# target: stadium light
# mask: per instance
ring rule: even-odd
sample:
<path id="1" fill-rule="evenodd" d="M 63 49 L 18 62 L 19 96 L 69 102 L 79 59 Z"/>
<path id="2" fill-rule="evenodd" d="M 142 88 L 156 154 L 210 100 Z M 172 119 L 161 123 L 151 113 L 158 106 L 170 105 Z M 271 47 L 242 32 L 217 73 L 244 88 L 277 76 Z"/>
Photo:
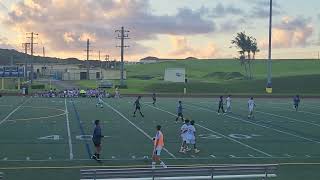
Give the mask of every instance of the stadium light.
<path id="1" fill-rule="evenodd" d="M 272 0 L 270 0 L 270 5 L 269 22 L 269 41 L 268 58 L 268 72 L 267 70 L 268 76 L 267 86 L 266 89 L 267 93 L 272 93 L 272 55 L 271 57 L 272 49 Z"/>

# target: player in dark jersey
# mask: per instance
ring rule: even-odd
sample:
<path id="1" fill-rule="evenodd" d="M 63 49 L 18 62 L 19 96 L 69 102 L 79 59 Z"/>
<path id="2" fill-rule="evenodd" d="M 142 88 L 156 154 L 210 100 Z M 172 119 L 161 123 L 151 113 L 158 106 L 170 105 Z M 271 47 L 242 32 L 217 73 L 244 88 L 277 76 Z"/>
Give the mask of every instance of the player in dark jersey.
<path id="1" fill-rule="evenodd" d="M 299 107 L 300 102 L 300 98 L 299 95 L 296 95 L 293 99 L 294 108 L 297 112 Z"/>
<path id="2" fill-rule="evenodd" d="M 136 112 L 138 109 L 140 114 L 143 118 L 144 116 L 141 111 L 141 103 L 140 105 L 141 96 L 138 96 L 138 97 L 134 103 L 135 109 L 133 116 L 134 117 L 136 117 Z"/>
<path id="3" fill-rule="evenodd" d="M 225 114 L 224 108 L 223 104 L 224 106 L 223 96 L 220 96 L 219 102 L 218 113 L 220 116 L 220 110 L 222 110 L 222 113 Z"/>
<path id="4" fill-rule="evenodd" d="M 176 122 L 178 122 L 178 120 L 180 117 L 183 123 L 184 121 L 183 112 L 182 101 L 179 101 L 178 104 L 177 109 L 177 113 Z"/>
<path id="5" fill-rule="evenodd" d="M 156 102 L 156 94 L 154 92 L 152 95 L 153 103 L 154 106 Z"/>
<path id="6" fill-rule="evenodd" d="M 92 159 L 98 160 L 100 159 L 101 145 L 101 140 L 104 136 L 101 133 L 100 121 L 99 120 L 95 120 L 95 126 L 92 139 L 94 145 L 96 149 L 95 153 L 96 154 L 92 155 Z"/>

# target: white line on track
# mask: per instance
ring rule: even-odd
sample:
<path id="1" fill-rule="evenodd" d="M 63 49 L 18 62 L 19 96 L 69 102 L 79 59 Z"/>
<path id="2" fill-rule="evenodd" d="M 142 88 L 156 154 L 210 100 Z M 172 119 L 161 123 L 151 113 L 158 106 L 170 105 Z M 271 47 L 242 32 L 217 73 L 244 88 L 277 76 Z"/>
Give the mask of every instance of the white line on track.
<path id="1" fill-rule="evenodd" d="M 208 131 L 221 136 L 229 140 L 239 144 L 255 151 L 265 155 L 269 157 L 271 157 L 273 156 L 265 152 L 250 146 L 246 144 L 234 139 L 230 137 L 220 133 L 208 128 L 197 123 L 196 122 L 196 126 L 200 127 Z M 175 117 L 177 116 L 171 112 L 165 110 L 160 108 L 156 107 L 146 104 L 148 106 L 163 112 L 165 112 Z"/>
<path id="2" fill-rule="evenodd" d="M 134 123 L 131 121 L 129 119 L 116 109 L 107 103 L 108 102 L 103 101 L 104 104 L 110 108 L 124 119 L 126 120 L 139 131 L 143 134 L 149 139 L 152 141 L 153 141 L 153 138 L 143 130 Z M 163 150 L 167 152 L 171 157 L 175 158 L 177 157 L 168 150 L 169 149 L 163 148 Z"/>
<path id="3" fill-rule="evenodd" d="M 284 134 L 292 136 L 298 138 L 302 139 L 319 144 L 320 144 L 320 141 L 315 140 L 298 135 L 294 134 L 284 131 L 267 126 L 260 124 L 256 123 L 246 120 L 232 116 L 228 115 L 224 115 L 227 117 L 241 121 L 247 123 L 257 126 L 262 127 L 266 129 L 268 129 Z M 210 112 L 216 113 L 216 112 L 211 110 L 207 108 L 200 107 L 192 105 L 190 105 L 199 109 L 200 109 Z"/>
<path id="4" fill-rule="evenodd" d="M 26 103 L 32 98 L 30 96 L 28 99 L 21 104 L 8 114 L 5 118 L 0 121 L 0 126 L 2 124 L 9 119 L 12 115 L 13 114 L 17 111 Z"/>
<path id="5" fill-rule="evenodd" d="M 66 118 L 67 132 L 68 136 L 69 152 L 69 159 L 72 160 L 73 160 L 74 155 L 73 154 L 72 140 L 71 137 L 70 125 L 69 118 L 69 113 L 68 111 L 66 97 L 65 99 L 65 110 Z"/>

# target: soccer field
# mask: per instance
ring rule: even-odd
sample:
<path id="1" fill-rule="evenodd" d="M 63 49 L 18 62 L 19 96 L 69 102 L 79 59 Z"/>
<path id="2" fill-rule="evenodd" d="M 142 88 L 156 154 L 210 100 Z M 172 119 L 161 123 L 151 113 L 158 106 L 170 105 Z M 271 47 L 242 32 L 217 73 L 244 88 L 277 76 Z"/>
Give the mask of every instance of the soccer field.
<path id="1" fill-rule="evenodd" d="M 299 113 L 293 110 L 291 99 L 256 99 L 255 119 L 247 119 L 247 99 L 233 99 L 232 109 L 233 113 L 222 116 L 217 114 L 217 98 L 159 98 L 155 107 L 151 103 L 151 98 L 143 97 L 142 111 L 146 117 L 132 117 L 134 97 L 129 97 L 118 99 L 104 99 L 104 108 L 96 108 L 96 99 L 92 98 L 65 99 L 60 98 L 2 97 L 0 103 L 0 172 L 5 172 L 5 179 L 20 179 L 79 179 L 79 172 L 80 168 L 128 166 L 142 166 L 151 165 L 152 139 L 156 133 L 155 128 L 157 124 L 161 125 L 165 140 L 165 149 L 162 153 L 162 158 L 167 165 L 220 164 L 245 164 L 280 163 L 277 179 L 286 180 L 299 180 L 303 179 L 314 180 L 320 179 L 320 103 L 318 99 L 303 99 Z M 197 137 L 197 146 L 202 151 L 198 154 L 191 153 L 183 154 L 178 152 L 181 144 L 179 133 L 181 123 L 175 123 L 177 100 L 183 100 L 184 116 L 196 121 Z M 90 138 L 94 126 L 92 122 L 97 119 L 101 120 L 102 132 L 105 137 L 102 143 L 102 164 L 89 159 L 94 149 Z"/>

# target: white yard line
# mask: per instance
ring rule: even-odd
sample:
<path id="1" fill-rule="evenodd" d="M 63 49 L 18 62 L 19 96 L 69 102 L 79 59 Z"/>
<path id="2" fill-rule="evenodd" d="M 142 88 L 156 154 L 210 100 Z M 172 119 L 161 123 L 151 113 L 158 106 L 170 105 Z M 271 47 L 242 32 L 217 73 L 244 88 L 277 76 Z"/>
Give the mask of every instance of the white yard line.
<path id="1" fill-rule="evenodd" d="M 69 159 L 72 160 L 73 160 L 74 155 L 73 152 L 72 140 L 71 135 L 70 126 L 69 117 L 69 113 L 68 111 L 66 97 L 65 99 L 65 110 L 66 118 L 67 132 L 68 136 L 69 152 Z"/>
<path id="2" fill-rule="evenodd" d="M 143 130 L 134 123 L 131 121 L 125 116 L 120 112 L 106 102 L 103 101 L 104 104 L 110 108 L 124 119 L 126 120 L 139 131 L 143 134 L 149 139 L 152 141 L 153 141 L 153 138 Z M 168 150 L 169 149 L 164 148 L 163 150 L 167 152 L 171 157 L 175 158 L 177 157 Z"/>
<path id="3" fill-rule="evenodd" d="M 271 157 L 273 156 L 267 153 L 250 146 L 246 144 L 234 139 L 230 137 L 215 131 L 199 124 L 200 123 L 196 123 L 196 126 L 200 127 L 208 131 L 221 136 L 229 140 L 239 144 L 255 151 L 263 154 L 269 157 Z M 165 112 L 175 117 L 177 116 L 173 113 L 160 108 L 156 107 L 146 104 L 148 106 L 163 112 Z"/>
<path id="4" fill-rule="evenodd" d="M 6 121 L 17 111 L 26 103 L 32 98 L 30 96 L 28 99 L 21 104 L 8 114 L 5 118 L 0 121 L 0 126 L 2 124 Z"/>
<path id="5" fill-rule="evenodd" d="M 232 116 L 228 115 L 224 115 L 227 117 L 238 120 L 244 122 L 257 126 L 262 127 L 266 129 L 270 129 L 277 132 L 292 136 L 298 138 L 306 140 L 312 142 L 320 144 L 320 141 L 315 140 L 308 138 L 298 135 L 294 134 L 284 131 L 280 130 L 270 127 L 256 123 L 246 120 Z M 192 106 L 197 108 L 200 109 L 210 112 L 216 113 L 216 112 L 211 110 L 207 108 L 200 107 L 192 105 Z"/>
<path id="6" fill-rule="evenodd" d="M 255 110 L 255 112 L 263 114 L 265 114 L 273 116 L 282 118 L 287 119 L 298 122 L 306 124 L 308 124 L 320 127 L 320 124 L 318 124 L 307 121 L 300 120 L 292 118 L 285 116 L 275 114 L 261 111 L 257 110 Z"/>
<path id="7" fill-rule="evenodd" d="M 298 110 L 298 114 L 300 112 L 307 114 L 315 115 L 320 116 L 320 114 L 312 112 L 306 111 Z M 274 109 L 279 109 L 293 112 L 297 112 L 294 110 L 289 110 L 288 108 L 276 107 L 270 107 Z"/>

